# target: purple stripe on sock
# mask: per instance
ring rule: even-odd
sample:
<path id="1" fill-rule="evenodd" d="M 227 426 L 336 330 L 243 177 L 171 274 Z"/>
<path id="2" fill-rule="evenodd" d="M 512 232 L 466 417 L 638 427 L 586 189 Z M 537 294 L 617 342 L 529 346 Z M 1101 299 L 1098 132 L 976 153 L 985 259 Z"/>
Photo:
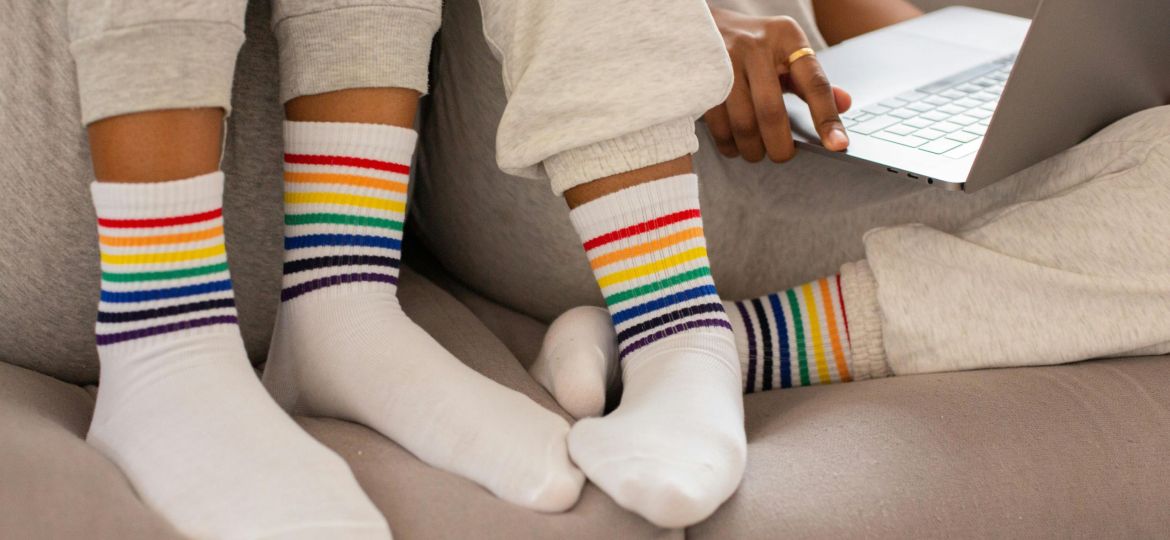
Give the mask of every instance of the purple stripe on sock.
<path id="1" fill-rule="evenodd" d="M 395 276 L 375 273 L 354 273 L 320 278 L 299 284 L 282 290 L 280 301 L 284 302 L 318 289 L 341 284 L 361 282 L 379 282 L 397 285 L 398 281 Z"/>
<path id="2" fill-rule="evenodd" d="M 633 342 L 622 350 L 619 355 L 619 358 L 624 360 L 627 355 L 637 350 L 654 342 L 669 336 L 674 335 L 686 330 L 708 327 L 720 327 L 731 331 L 732 327 L 726 319 L 702 319 L 700 320 L 688 321 L 643 337 Z"/>
<path id="3" fill-rule="evenodd" d="M 168 333 L 189 329 L 220 324 L 238 324 L 237 316 L 225 315 L 176 322 L 168 324 L 112 334 L 97 334 L 96 339 L 97 345 L 101 346 Z"/>

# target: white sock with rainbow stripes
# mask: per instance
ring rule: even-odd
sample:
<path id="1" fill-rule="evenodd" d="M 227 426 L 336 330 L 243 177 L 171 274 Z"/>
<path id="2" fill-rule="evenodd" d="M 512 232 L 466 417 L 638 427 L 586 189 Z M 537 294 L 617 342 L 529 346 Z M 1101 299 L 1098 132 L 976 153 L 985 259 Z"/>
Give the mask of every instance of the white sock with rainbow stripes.
<path id="1" fill-rule="evenodd" d="M 185 535 L 196 538 L 299 538 L 322 537 L 385 539 L 391 535 L 386 522 L 360 488 L 345 462 L 302 430 L 265 392 L 246 355 L 240 334 L 225 250 L 222 215 L 223 174 L 218 172 L 189 179 L 149 184 L 93 183 L 92 194 L 98 217 L 102 275 L 96 339 L 101 363 L 100 388 L 87 440 L 122 469 L 144 502 L 162 514 Z"/>
<path id="2" fill-rule="evenodd" d="M 731 326 L 712 282 L 699 208 L 697 176 L 688 174 L 640 184 L 604 196 L 573 209 L 570 214 L 606 300 L 616 331 L 624 386 L 620 406 L 606 417 L 580 420 L 569 434 L 569 446 L 574 460 L 596 484 L 622 506 L 663 527 L 685 527 L 709 517 L 738 487 L 747 460 L 739 368 Z"/>
<path id="3" fill-rule="evenodd" d="M 392 439 L 429 464 L 467 477 L 504 499 L 539 511 L 563 511 L 575 504 L 585 479 L 570 461 L 566 444 L 568 422 L 530 399 L 483 376 L 463 364 L 402 312 L 397 297 L 398 272 L 406 207 L 409 166 L 418 134 L 411 129 L 371 124 L 285 122 L 285 256 L 282 300 L 264 381 L 280 403 L 293 412 L 334 417 L 362 423 Z"/>
<path id="4" fill-rule="evenodd" d="M 735 336 L 743 378 L 742 387 L 745 394 L 768 390 L 878 378 L 893 375 L 883 360 L 861 361 L 854 353 L 855 339 L 858 347 L 880 346 L 873 337 L 851 331 L 843 277 L 839 274 L 750 300 L 723 302 Z M 613 384 L 606 373 L 618 364 L 614 333 L 609 314 L 597 307 L 583 306 L 566 311 L 549 326 L 540 354 L 529 371 L 576 419 L 601 415 L 607 390 Z M 878 320 L 872 298 L 854 296 L 860 305 L 850 309 L 869 310 L 867 320 Z"/>

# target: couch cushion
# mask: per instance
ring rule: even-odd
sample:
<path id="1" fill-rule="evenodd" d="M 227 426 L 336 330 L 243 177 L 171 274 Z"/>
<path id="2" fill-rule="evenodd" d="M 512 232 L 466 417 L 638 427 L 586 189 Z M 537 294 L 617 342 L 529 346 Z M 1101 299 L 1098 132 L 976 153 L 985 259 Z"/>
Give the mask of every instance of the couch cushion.
<path id="1" fill-rule="evenodd" d="M 1146 357 L 1058 366 L 916 376 L 757 394 L 746 399 L 749 446 L 749 469 L 740 491 L 710 519 L 687 532 L 693 538 L 765 538 L 781 534 L 789 538 L 871 537 L 878 538 L 934 537 L 966 538 L 1167 537 L 1170 531 L 1170 357 Z"/>
<path id="2" fill-rule="evenodd" d="M 0 538 L 76 538 L 109 539 L 145 538 L 158 539 L 181 538 L 164 520 L 140 502 L 132 488 L 116 466 L 87 444 L 84 439 L 93 407 L 93 399 L 85 390 L 28 370 L 0 362 Z"/>

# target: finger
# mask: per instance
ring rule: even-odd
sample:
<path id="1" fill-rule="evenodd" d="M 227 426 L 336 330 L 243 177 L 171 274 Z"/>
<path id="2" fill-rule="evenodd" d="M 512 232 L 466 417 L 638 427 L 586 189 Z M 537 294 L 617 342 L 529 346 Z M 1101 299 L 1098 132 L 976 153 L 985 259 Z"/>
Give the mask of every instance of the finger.
<path id="1" fill-rule="evenodd" d="M 731 130 L 738 152 L 747 162 L 757 162 L 764 158 L 764 147 L 759 132 L 750 90 L 746 75 L 742 69 L 736 69 L 733 85 L 728 98 L 725 103 Z"/>
<path id="2" fill-rule="evenodd" d="M 724 156 L 730 158 L 734 158 L 739 156 L 731 130 L 729 117 L 725 106 L 722 104 L 711 109 L 704 114 L 704 119 L 716 145 L 717 150 Z"/>
<path id="3" fill-rule="evenodd" d="M 852 98 L 850 94 L 842 88 L 834 86 L 833 89 L 834 96 L 836 103 L 838 112 L 841 113 L 847 112 L 852 106 Z"/>
<path id="4" fill-rule="evenodd" d="M 794 85 L 794 90 L 808 104 L 818 133 L 825 147 L 831 150 L 842 151 L 848 147 L 848 138 L 840 119 L 833 87 L 815 57 L 803 57 L 790 66 L 790 77 Z"/>
<path id="5" fill-rule="evenodd" d="M 788 116 L 783 98 L 783 90 L 771 56 L 755 55 L 746 60 L 745 68 L 761 141 L 769 159 L 777 163 L 790 160 L 796 154 Z"/>

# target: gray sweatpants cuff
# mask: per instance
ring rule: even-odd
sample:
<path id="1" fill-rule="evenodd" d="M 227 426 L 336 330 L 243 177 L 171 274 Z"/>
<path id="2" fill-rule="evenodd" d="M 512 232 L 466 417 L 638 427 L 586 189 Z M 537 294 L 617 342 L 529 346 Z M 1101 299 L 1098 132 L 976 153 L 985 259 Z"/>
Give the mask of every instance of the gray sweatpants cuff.
<path id="1" fill-rule="evenodd" d="M 887 361 L 884 348 L 876 279 L 867 262 L 863 260 L 855 263 L 846 263 L 841 269 L 843 303 L 846 309 L 852 358 L 851 372 L 854 380 L 862 380 L 886 377 L 894 375 Z"/>
<path id="2" fill-rule="evenodd" d="M 601 178 L 646 167 L 695 153 L 698 149 L 694 118 L 683 117 L 615 138 L 562 152 L 547 158 L 543 163 L 545 171 L 550 179 L 554 193 L 559 196 L 565 191 L 576 186 Z"/>
<path id="3" fill-rule="evenodd" d="M 353 88 L 409 88 L 425 94 L 428 88 L 428 68 L 432 40 L 440 25 L 441 13 L 418 7 L 365 5 L 330 9 L 295 15 L 276 21 L 274 28 L 278 40 L 281 78 L 280 99 L 285 102 L 297 97 Z"/>
<path id="4" fill-rule="evenodd" d="M 230 113 L 232 83 L 236 57 L 244 40 L 244 31 L 235 25 L 216 22 L 192 21 L 154 23 L 113 30 L 73 41 L 70 48 L 76 63 L 82 121 L 87 124 L 110 117 L 153 110 L 216 107 Z"/>

